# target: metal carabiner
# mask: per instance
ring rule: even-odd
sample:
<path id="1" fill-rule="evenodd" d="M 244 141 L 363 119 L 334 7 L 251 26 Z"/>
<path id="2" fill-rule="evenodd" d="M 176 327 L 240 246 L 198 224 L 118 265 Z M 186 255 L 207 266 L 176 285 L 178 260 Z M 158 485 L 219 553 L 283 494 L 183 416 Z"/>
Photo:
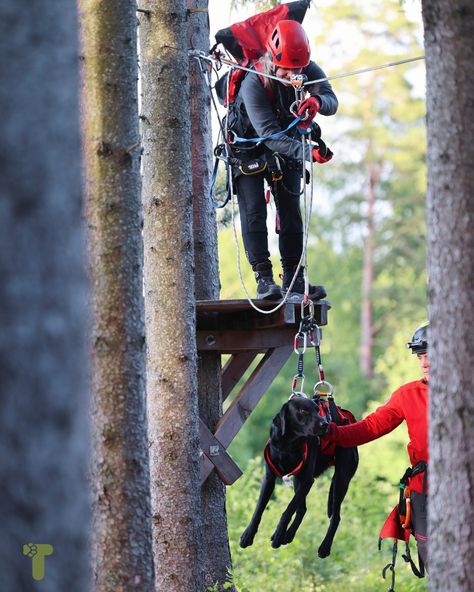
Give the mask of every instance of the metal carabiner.
<path id="1" fill-rule="evenodd" d="M 329 398 L 331 398 L 334 392 L 334 388 L 328 381 L 324 380 L 319 380 L 314 386 L 313 391 L 315 396 L 326 396 Z M 328 392 L 318 390 L 320 386 L 324 386 L 328 388 Z"/>
<path id="2" fill-rule="evenodd" d="M 292 389 L 292 394 L 303 393 L 305 378 L 304 374 L 297 374 L 293 376 L 291 391 Z M 296 391 L 296 387 L 298 383 L 298 379 L 301 379 L 301 386 L 300 391 Z"/>
<path id="3" fill-rule="evenodd" d="M 311 320 L 312 319 L 314 318 L 314 303 L 311 299 L 307 300 L 306 302 L 304 298 L 301 302 L 300 308 L 301 312 L 301 316 L 302 320 L 305 316 L 309 316 Z M 309 314 L 307 315 L 304 314 L 304 310 L 307 306 L 309 309 Z"/>
<path id="4" fill-rule="evenodd" d="M 303 332 L 299 331 L 295 336 L 294 341 L 294 353 L 298 354 L 303 353 L 303 355 L 306 351 L 307 345 L 307 334 Z M 299 341 L 302 336 L 303 341 L 302 350 L 300 353 L 299 349 L 301 346 L 299 345 Z"/>

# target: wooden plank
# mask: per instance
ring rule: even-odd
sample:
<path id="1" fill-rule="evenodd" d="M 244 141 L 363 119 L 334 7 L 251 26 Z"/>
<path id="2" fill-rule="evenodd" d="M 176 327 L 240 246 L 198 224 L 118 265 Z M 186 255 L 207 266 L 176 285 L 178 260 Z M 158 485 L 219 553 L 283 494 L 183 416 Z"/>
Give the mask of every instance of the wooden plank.
<path id="1" fill-rule="evenodd" d="M 247 418 L 256 406 L 293 351 L 293 345 L 288 345 L 268 351 L 262 359 L 238 395 L 218 422 L 215 436 L 226 449 L 244 423 Z M 201 484 L 214 469 L 213 463 L 204 461 L 201 465 Z"/>
<path id="2" fill-rule="evenodd" d="M 252 350 L 259 352 L 264 352 L 270 349 L 282 347 L 293 342 L 294 336 L 298 329 L 293 325 L 287 325 L 286 327 L 263 330 L 231 330 L 213 331 L 211 332 L 198 330 L 196 336 L 198 351 L 218 351 L 221 353 L 237 353 Z"/>
<path id="3" fill-rule="evenodd" d="M 204 453 L 201 449 L 200 454 L 200 481 L 201 485 L 202 485 L 215 468 L 214 465 Z"/>
<path id="4" fill-rule="evenodd" d="M 254 360 L 258 353 L 257 351 L 249 351 L 232 355 L 226 363 L 222 371 L 222 400 L 224 401 L 229 395 L 234 387 Z"/>
<path id="5" fill-rule="evenodd" d="M 239 317 L 239 313 L 246 313 L 250 316 L 262 322 L 264 318 L 270 315 L 263 315 L 253 309 L 249 302 L 245 300 L 196 301 L 197 323 L 199 329 L 200 317 L 204 319 L 208 315 L 214 314 L 218 318 L 222 315 L 230 314 Z M 277 312 L 281 311 L 286 323 L 299 322 L 300 318 L 300 303 L 287 303 Z M 331 307 L 330 301 L 324 299 L 319 301 L 314 302 L 314 308 L 316 321 L 320 325 L 326 324 L 321 317 L 321 312 L 325 311 L 325 316 L 327 320 L 327 312 Z M 277 304 L 275 301 L 255 300 L 254 302 L 259 308 L 267 310 L 271 309 Z"/>
<path id="6" fill-rule="evenodd" d="M 238 466 L 229 455 L 221 443 L 211 432 L 201 419 L 200 421 L 200 437 L 201 449 L 206 457 L 211 461 L 221 479 L 226 485 L 230 485 L 236 481 L 243 473 Z M 206 476 L 201 483 L 208 477 Z"/>
<path id="7" fill-rule="evenodd" d="M 216 426 L 215 437 L 227 448 L 240 429 L 247 418 L 254 409 L 274 379 L 288 359 L 293 351 L 293 345 L 288 345 L 273 349 L 264 356 L 237 396 L 221 418 Z"/>

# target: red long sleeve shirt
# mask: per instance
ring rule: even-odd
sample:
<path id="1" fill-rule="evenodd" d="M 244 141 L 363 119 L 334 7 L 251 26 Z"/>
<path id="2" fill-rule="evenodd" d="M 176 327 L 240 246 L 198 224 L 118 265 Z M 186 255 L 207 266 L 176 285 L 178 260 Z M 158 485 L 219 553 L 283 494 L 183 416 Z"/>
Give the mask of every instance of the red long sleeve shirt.
<path id="1" fill-rule="evenodd" d="M 407 425 L 410 440 L 407 447 L 412 466 L 421 460 L 428 462 L 428 383 L 423 379 L 405 384 L 395 391 L 386 403 L 379 407 L 372 413 L 362 420 L 350 425 L 342 426 L 331 424 L 330 439 L 342 447 L 351 447 L 361 445 L 376 439 L 392 431 L 405 420 Z M 411 488 L 419 493 L 423 491 L 423 474 L 418 474 L 411 481 Z"/>

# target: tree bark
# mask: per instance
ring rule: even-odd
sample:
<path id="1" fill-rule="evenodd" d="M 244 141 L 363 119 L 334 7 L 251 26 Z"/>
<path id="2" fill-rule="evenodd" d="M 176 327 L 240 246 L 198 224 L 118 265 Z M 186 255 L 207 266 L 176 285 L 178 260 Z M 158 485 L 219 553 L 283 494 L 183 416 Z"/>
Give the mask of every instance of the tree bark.
<path id="1" fill-rule="evenodd" d="M 92 327 L 93 395 L 92 408 L 93 464 L 92 468 L 93 536 L 92 555 L 95 591 L 153 590 L 149 473 L 145 400 L 145 339 L 142 285 L 142 259 L 140 180 L 140 142 L 138 125 L 136 3 L 131 0 L 80 0 L 83 62 L 83 130 L 86 176 L 86 216 L 89 233 L 89 257 L 92 292 Z"/>
<path id="2" fill-rule="evenodd" d="M 428 199 L 427 204 L 430 331 L 430 486 L 429 506 L 430 576 L 429 589 L 462 592 L 474 589 L 474 573 L 472 569 L 474 509 L 474 340 L 471 333 L 474 322 L 474 269 L 472 261 L 474 250 L 474 177 L 472 165 L 474 158 L 474 81 L 472 77 L 472 65 L 474 58 L 474 10 L 470 0 L 423 0 L 427 77 L 428 146 Z"/>
<path id="3" fill-rule="evenodd" d="M 198 406 L 197 389 L 197 363 L 195 331 L 194 265 L 192 222 L 192 196 L 189 111 L 189 62 L 187 48 L 187 13 L 185 0 L 149 0 L 140 7 L 149 12 L 141 14 L 140 40 L 142 65 L 144 162 L 143 173 L 145 304 L 147 335 L 147 372 L 153 532 L 153 545 L 156 573 L 156 590 L 165 592 L 202 592 L 203 585 L 200 555 L 201 510 L 200 505 Z"/>
<path id="4" fill-rule="evenodd" d="M 0 326 L 0 382 L 2 389 L 0 412 L 0 448 L 2 455 L 0 470 L 0 590 L 28 592 L 35 588 L 32 571 L 32 560 L 25 552 L 35 553 L 34 547 L 23 548 L 29 543 L 52 546 L 53 555 L 45 557 L 43 579 L 38 585 L 49 592 L 84 591 L 89 589 L 88 550 L 89 513 L 87 489 L 88 443 L 87 408 L 87 361 L 86 356 L 87 298 L 81 206 L 80 154 L 77 53 L 78 47 L 76 6 L 74 0 L 62 0 L 45 3 L 17 2 L 0 4 L 0 144 Z M 36 548 L 37 558 L 50 550 Z"/>
<path id="5" fill-rule="evenodd" d="M 196 299 L 201 300 L 219 300 L 219 283 L 216 218 L 210 195 L 210 177 L 212 146 L 210 112 L 210 92 L 198 62 L 194 60 L 190 63 L 191 111 L 191 153 L 193 193 L 194 242 L 196 273 Z M 225 486 L 214 471 L 204 483 L 201 489 L 201 497 L 203 518 L 202 541 L 202 558 L 205 586 L 217 584 L 219 591 L 227 580 L 231 562 L 225 505 Z M 220 354 L 213 352 L 200 352 L 198 360 L 198 388 L 200 417 L 213 432 L 222 413 L 221 378 L 221 363 Z M 188 44 L 191 49 L 208 51 L 209 47 L 209 17 L 207 13 L 195 12 L 190 17 L 188 33 Z M 194 0 L 192 8 L 208 9 L 208 0 Z"/>

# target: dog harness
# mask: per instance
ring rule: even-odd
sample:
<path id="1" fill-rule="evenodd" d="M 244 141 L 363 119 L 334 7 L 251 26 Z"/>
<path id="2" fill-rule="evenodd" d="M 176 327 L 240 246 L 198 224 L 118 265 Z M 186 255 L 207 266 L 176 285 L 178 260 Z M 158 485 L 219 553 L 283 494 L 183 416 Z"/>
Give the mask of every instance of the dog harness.
<path id="1" fill-rule="evenodd" d="M 278 470 L 274 463 L 272 461 L 269 448 L 270 446 L 270 438 L 266 444 L 264 451 L 264 456 L 265 460 L 272 471 L 275 474 L 280 478 L 293 476 L 299 473 L 304 465 L 307 459 L 308 455 L 308 446 L 307 442 L 303 442 L 302 451 L 303 457 L 299 464 L 289 473 L 285 474 Z"/>

